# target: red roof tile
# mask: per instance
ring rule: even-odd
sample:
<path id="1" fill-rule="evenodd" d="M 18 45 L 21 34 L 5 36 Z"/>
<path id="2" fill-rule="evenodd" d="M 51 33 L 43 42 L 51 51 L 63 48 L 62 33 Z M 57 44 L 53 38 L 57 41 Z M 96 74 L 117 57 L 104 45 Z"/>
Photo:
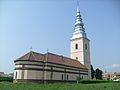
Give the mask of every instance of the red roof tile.
<path id="1" fill-rule="evenodd" d="M 14 61 L 21 60 L 30 60 L 41 61 L 45 61 L 53 63 L 65 65 L 79 68 L 85 68 L 86 69 L 85 65 L 81 64 L 78 60 L 76 60 L 69 58 L 54 54 L 50 53 L 42 54 L 31 51 L 31 52 L 28 53 L 24 55 L 16 60 Z"/>
<path id="2" fill-rule="evenodd" d="M 0 72 L 0 76 L 2 74 L 4 74 L 4 72 Z"/>
<path id="3" fill-rule="evenodd" d="M 81 64 L 78 60 L 76 60 L 69 58 L 57 55 L 56 54 L 48 53 L 48 56 L 47 61 L 49 62 L 58 63 L 56 64 L 61 64 L 65 65 L 70 66 L 81 68 L 86 68 L 85 65 Z"/>
<path id="4" fill-rule="evenodd" d="M 43 61 L 44 59 L 44 54 L 42 54 L 31 51 L 31 52 L 28 53 L 17 59 L 18 60 L 36 60 Z"/>
<path id="5" fill-rule="evenodd" d="M 114 75 L 120 75 L 120 73 L 114 73 Z"/>

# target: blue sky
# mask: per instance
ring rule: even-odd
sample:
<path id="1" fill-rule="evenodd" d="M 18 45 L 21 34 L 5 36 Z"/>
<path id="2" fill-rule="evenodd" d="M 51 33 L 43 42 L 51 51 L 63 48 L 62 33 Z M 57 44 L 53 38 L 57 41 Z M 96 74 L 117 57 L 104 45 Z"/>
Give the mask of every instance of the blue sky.
<path id="1" fill-rule="evenodd" d="M 0 71 L 5 71 L 3 72 L 8 73 L 13 72 L 14 66 L 14 60 L 18 58 L 26 53 L 30 51 L 30 47 L 32 46 L 34 52 L 35 51 L 41 53 L 46 53 L 46 50 L 49 49 L 49 52 L 69 57 L 70 55 L 70 39 L 72 36 L 74 26 L 76 11 L 76 1 L 74 0 L 0 0 Z M 103 71 L 114 72 L 120 72 L 120 34 L 120 1 L 118 0 L 79 0 L 80 2 L 80 9 L 83 21 L 85 26 L 85 30 L 89 39 L 90 39 L 91 57 L 91 62 L 94 68 L 99 68 L 103 70 Z"/>

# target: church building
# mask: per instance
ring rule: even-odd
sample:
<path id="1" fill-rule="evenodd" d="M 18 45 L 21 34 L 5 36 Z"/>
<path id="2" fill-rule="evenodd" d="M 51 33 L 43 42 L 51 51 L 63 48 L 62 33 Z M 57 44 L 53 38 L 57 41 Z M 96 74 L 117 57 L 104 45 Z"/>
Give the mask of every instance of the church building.
<path id="1" fill-rule="evenodd" d="M 14 82 L 30 82 L 45 83 L 62 82 L 76 82 L 77 78 L 86 79 L 91 79 L 91 75 L 90 60 L 90 43 L 89 45 L 90 40 L 88 39 L 86 34 L 85 31 L 83 22 L 81 17 L 79 8 L 77 8 L 77 12 L 75 22 L 74 30 L 72 38 L 70 40 L 70 57 L 66 57 L 47 52 L 48 53 L 43 54 L 32 51 L 31 51 L 19 58 L 14 61 L 15 65 L 14 72 Z"/>

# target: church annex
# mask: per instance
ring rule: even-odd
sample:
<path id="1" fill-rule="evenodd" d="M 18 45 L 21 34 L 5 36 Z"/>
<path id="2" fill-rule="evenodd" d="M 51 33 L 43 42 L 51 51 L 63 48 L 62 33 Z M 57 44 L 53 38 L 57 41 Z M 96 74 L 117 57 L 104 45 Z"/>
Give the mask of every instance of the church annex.
<path id="1" fill-rule="evenodd" d="M 44 54 L 39 53 L 31 51 L 19 58 L 14 61 L 15 65 L 14 72 L 14 82 L 36 82 L 40 83 L 59 82 L 76 82 L 77 78 L 87 79 L 91 79 L 90 59 L 90 51 L 89 40 L 86 35 L 83 22 L 81 17 L 79 8 L 77 8 L 77 13 L 76 17 L 74 30 L 72 38 L 70 40 L 70 58 L 59 55 L 58 55 L 51 53 L 48 52 Z"/>

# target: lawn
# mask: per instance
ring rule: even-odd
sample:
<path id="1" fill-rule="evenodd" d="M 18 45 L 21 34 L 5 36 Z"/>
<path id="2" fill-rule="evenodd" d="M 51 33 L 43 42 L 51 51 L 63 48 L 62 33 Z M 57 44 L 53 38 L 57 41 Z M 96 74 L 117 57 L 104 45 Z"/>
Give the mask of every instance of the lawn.
<path id="1" fill-rule="evenodd" d="M 0 82 L 0 90 L 120 90 L 120 83 L 105 83 L 91 84 L 71 84 L 65 83 L 59 84 L 61 83 L 53 84 L 42 84 L 28 83 L 18 83 L 4 82 Z"/>

